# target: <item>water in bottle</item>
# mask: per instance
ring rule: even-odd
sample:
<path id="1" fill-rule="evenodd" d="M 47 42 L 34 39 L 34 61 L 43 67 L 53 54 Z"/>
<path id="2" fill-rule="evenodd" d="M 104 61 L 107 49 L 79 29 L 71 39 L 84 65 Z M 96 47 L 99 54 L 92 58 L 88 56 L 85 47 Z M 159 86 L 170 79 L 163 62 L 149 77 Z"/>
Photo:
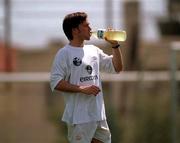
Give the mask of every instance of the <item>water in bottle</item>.
<path id="1" fill-rule="evenodd" d="M 99 29 L 96 31 L 92 31 L 92 36 L 93 36 L 99 39 L 104 39 L 105 37 L 109 40 L 124 41 L 126 40 L 126 31 L 118 30 L 109 30 L 103 29 Z"/>

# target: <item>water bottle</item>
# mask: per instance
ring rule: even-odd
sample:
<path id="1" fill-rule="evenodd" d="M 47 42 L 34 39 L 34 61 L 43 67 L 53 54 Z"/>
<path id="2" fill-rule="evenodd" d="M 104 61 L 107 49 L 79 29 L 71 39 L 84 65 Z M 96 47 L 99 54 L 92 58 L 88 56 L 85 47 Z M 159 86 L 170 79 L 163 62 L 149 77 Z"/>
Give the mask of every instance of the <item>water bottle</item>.
<path id="1" fill-rule="evenodd" d="M 121 41 L 125 41 L 126 39 L 126 31 L 118 30 L 112 30 L 100 29 L 96 30 L 98 31 L 93 31 L 91 32 L 93 37 L 100 39 L 104 39 L 105 37 L 109 40 Z"/>

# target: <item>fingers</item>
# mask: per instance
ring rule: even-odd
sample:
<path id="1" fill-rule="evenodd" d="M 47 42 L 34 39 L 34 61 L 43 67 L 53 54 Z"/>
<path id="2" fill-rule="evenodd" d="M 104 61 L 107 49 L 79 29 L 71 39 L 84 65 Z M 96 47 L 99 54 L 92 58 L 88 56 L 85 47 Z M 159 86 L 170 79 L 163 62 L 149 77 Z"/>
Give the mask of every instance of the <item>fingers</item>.
<path id="1" fill-rule="evenodd" d="M 103 38 L 108 42 L 113 45 L 115 45 L 119 44 L 119 41 L 114 40 L 110 40 L 106 37 Z M 107 31 L 114 31 L 116 30 L 111 27 L 109 27 L 108 26 Z"/>
<path id="2" fill-rule="evenodd" d="M 106 29 L 109 31 L 113 30 L 113 28 L 109 27 Z"/>
<path id="3" fill-rule="evenodd" d="M 103 38 L 108 42 L 113 45 L 115 45 L 119 44 L 119 42 L 114 40 L 109 40 L 107 37 Z"/>
<path id="4" fill-rule="evenodd" d="M 92 93 L 95 97 L 100 91 L 100 88 L 94 85 L 91 86 Z"/>
<path id="5" fill-rule="evenodd" d="M 80 86 L 81 92 L 88 95 L 92 95 L 96 96 L 100 91 L 100 88 L 94 85 L 88 85 L 86 86 Z"/>

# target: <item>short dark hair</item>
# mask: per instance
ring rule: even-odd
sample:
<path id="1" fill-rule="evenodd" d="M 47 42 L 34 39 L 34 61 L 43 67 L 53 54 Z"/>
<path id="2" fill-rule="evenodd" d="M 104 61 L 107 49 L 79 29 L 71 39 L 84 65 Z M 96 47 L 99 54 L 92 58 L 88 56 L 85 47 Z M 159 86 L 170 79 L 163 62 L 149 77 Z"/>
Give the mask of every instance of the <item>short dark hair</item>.
<path id="1" fill-rule="evenodd" d="M 63 21 L 63 29 L 66 36 L 69 40 L 73 40 L 72 31 L 73 28 L 77 28 L 80 24 L 86 20 L 87 16 L 88 15 L 84 12 L 77 12 L 73 13 L 66 15 Z"/>

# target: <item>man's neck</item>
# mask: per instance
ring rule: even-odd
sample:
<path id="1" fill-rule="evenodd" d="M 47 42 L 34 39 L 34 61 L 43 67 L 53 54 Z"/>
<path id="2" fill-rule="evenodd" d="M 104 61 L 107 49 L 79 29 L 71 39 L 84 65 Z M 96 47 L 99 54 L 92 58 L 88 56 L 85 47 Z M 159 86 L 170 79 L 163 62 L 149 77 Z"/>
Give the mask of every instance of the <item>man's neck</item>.
<path id="1" fill-rule="evenodd" d="M 71 46 L 76 47 L 83 47 L 84 46 L 84 42 L 82 41 L 75 40 L 71 40 L 70 43 Z"/>

